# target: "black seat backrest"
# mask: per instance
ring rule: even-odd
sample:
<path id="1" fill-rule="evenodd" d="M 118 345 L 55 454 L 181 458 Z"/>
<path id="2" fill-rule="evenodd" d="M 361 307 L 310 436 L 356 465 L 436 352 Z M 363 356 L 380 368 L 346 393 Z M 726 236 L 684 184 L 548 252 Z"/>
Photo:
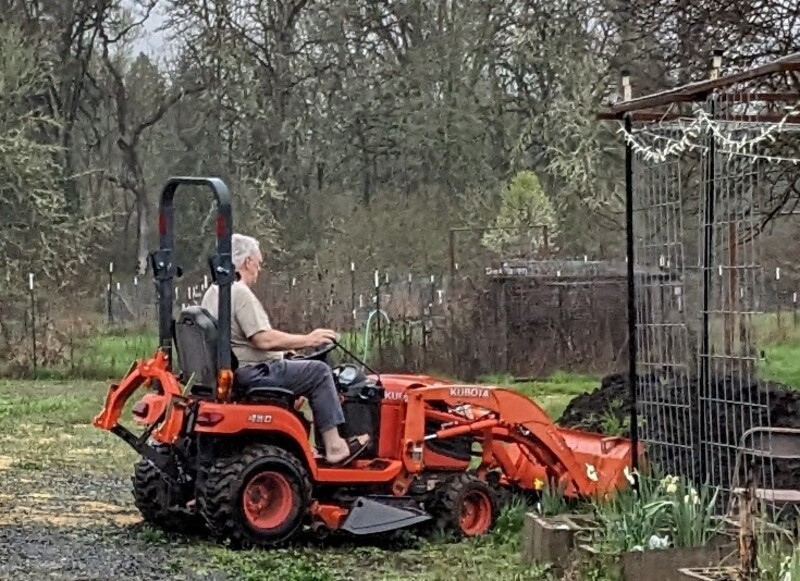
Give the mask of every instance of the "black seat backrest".
<path id="1" fill-rule="evenodd" d="M 175 323 L 175 340 L 178 353 L 178 361 L 183 381 L 187 382 L 192 378 L 192 392 L 198 393 L 210 391 L 209 395 L 213 394 L 217 377 L 217 344 L 218 332 L 217 321 L 206 309 L 193 305 L 182 310 Z"/>

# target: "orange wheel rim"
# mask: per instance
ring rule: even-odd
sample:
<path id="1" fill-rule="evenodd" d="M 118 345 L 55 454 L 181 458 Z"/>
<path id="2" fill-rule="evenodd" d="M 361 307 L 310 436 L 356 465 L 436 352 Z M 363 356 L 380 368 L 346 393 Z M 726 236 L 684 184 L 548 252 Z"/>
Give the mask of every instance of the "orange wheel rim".
<path id="1" fill-rule="evenodd" d="M 251 479 L 245 488 L 243 495 L 243 506 L 245 517 L 252 526 L 261 529 L 270 529 L 278 527 L 288 519 L 292 511 L 293 501 L 292 487 L 286 477 L 282 474 L 274 472 L 262 472 Z"/>
<path id="2" fill-rule="evenodd" d="M 480 491 L 472 491 L 464 498 L 461 509 L 460 522 L 460 526 L 463 533 L 468 536 L 473 536 L 486 533 L 489 529 L 491 524 L 492 510 L 491 501 L 487 495 Z"/>

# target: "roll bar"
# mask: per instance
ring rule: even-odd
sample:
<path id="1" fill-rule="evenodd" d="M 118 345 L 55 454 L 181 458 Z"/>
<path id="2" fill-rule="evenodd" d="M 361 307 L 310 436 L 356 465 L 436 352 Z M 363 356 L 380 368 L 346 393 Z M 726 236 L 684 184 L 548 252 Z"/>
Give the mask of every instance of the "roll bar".
<path id="1" fill-rule="evenodd" d="M 228 187 L 221 179 L 205 177 L 171 177 L 166 183 L 161 193 L 158 223 L 160 242 L 160 248 L 151 254 L 151 263 L 158 290 L 159 332 L 159 346 L 167 357 L 168 370 L 172 369 L 173 304 L 174 296 L 173 280 L 178 272 L 173 262 L 174 232 L 174 222 L 173 201 L 178 186 L 203 186 L 212 189 L 217 208 L 216 225 L 217 251 L 212 261 L 214 278 L 219 287 L 217 359 L 219 373 L 230 375 L 231 365 L 231 289 L 235 276 L 232 260 L 232 217 L 231 198 Z"/>

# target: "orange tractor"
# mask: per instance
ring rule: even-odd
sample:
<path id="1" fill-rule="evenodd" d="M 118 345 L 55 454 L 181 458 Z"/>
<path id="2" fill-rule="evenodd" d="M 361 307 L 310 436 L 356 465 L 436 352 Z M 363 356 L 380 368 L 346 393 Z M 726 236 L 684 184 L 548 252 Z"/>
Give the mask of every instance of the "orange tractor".
<path id="1" fill-rule="evenodd" d="M 537 494 L 544 482 L 560 485 L 568 497 L 602 496 L 628 484 L 624 471 L 642 451 L 633 449 L 629 440 L 558 428 L 536 403 L 513 391 L 491 386 L 456 384 L 425 375 L 382 375 L 352 364 L 335 365 L 332 370 L 346 416 L 343 437 L 367 432 L 373 437 L 368 450 L 348 467 L 325 466 L 312 449 L 313 425 L 290 390 L 240 383 L 230 345 L 231 288 L 235 275 L 231 259 L 232 213 L 228 188 L 217 178 L 172 178 L 162 192 L 159 216 L 160 249 L 150 255 L 159 295 L 159 346 L 154 357 L 136 362 L 122 381 L 109 387 L 104 408 L 92 423 L 121 437 L 141 455 L 133 477 L 134 501 L 146 521 L 168 530 L 207 530 L 217 539 L 228 539 L 241 546 L 275 546 L 289 540 L 305 526 L 319 533 L 344 531 L 362 536 L 423 524 L 436 524 L 460 536 L 486 534 L 496 521 L 501 503 L 510 493 Z M 178 271 L 173 262 L 173 199 L 178 186 L 208 186 L 215 195 L 217 251 L 210 261 L 213 279 L 219 287 L 218 321 L 201 308 L 192 305 L 173 317 L 173 281 Z M 133 421 L 145 428 L 140 436 L 119 424 L 126 402 L 139 387 L 148 391 L 132 408 Z M 324 360 L 340 344 L 334 343 L 301 358 Z"/>

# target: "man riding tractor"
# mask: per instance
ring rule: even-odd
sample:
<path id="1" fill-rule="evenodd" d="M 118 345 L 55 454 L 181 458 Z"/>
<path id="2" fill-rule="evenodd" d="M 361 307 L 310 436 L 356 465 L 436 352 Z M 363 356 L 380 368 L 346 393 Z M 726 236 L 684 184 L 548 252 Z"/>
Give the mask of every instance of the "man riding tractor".
<path id="1" fill-rule="evenodd" d="M 515 493 L 538 493 L 537 482 L 556 482 L 568 497 L 599 497 L 627 485 L 624 468 L 635 467 L 644 449 L 626 439 L 559 428 L 534 401 L 513 390 L 494 386 L 459 384 L 426 375 L 365 373 L 366 364 L 340 363 L 329 370 L 324 358 L 336 347 L 347 353 L 330 330 L 316 330 L 304 336 L 276 331 L 250 288 L 257 280 L 263 258 L 254 239 L 232 234 L 232 201 L 226 185 L 218 178 L 175 177 L 164 186 L 159 207 L 159 249 L 150 255 L 158 297 L 159 344 L 153 356 L 136 361 L 122 379 L 108 386 L 104 406 L 92 424 L 121 438 L 140 455 L 132 477 L 135 504 L 146 521 L 167 530 L 207 530 L 214 538 L 245 546 L 275 547 L 287 542 L 307 526 L 311 531 L 374 535 L 431 522 L 464 537 L 485 534 L 495 524 L 501 500 Z M 216 252 L 209 260 L 214 284 L 200 306 L 190 304 L 174 317 L 174 278 L 181 272 L 174 260 L 174 197 L 178 186 L 210 187 L 217 205 Z M 140 388 L 146 392 L 131 410 L 134 423 L 145 429 L 138 435 L 120 423 L 128 400 Z M 309 397 L 314 423 L 299 408 L 301 395 Z M 283 357 L 282 352 L 320 345 L 304 356 Z M 312 442 L 323 444 L 323 453 L 316 454 Z"/>
<path id="2" fill-rule="evenodd" d="M 232 260 L 237 280 L 233 283 L 231 293 L 231 348 L 239 364 L 236 370 L 236 383 L 240 384 L 282 387 L 308 399 L 313 415 L 324 445 L 324 461 L 335 466 L 344 466 L 353 460 L 368 447 L 370 439 L 368 433 L 345 439 L 339 434 L 339 426 L 346 422 L 330 367 L 322 361 L 306 360 L 293 361 L 286 358 L 284 353 L 300 349 L 318 347 L 336 340 L 338 334 L 328 329 L 317 329 L 305 335 L 287 333 L 273 328 L 267 313 L 252 289 L 258 280 L 264 257 L 255 238 L 239 234 L 232 234 Z M 200 305 L 216 318 L 219 295 L 217 284 L 212 284 L 205 294 Z"/>

